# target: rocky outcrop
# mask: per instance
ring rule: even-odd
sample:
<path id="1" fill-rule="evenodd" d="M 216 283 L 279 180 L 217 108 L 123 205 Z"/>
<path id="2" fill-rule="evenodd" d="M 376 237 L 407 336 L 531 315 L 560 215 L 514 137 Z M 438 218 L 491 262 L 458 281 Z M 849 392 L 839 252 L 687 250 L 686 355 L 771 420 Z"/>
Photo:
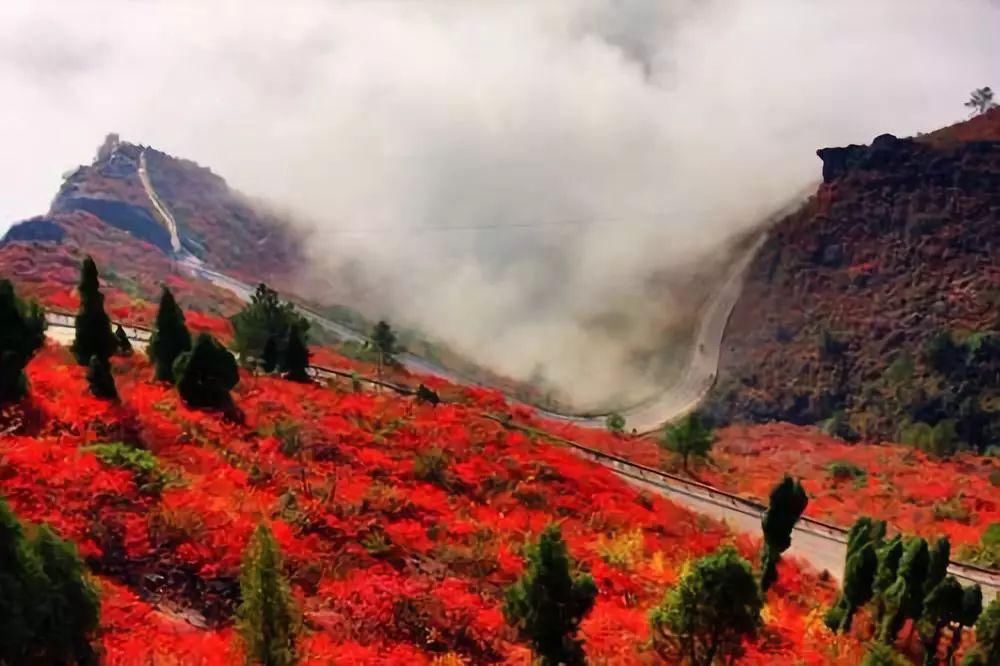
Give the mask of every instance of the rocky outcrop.
<path id="1" fill-rule="evenodd" d="M 935 379 L 920 359 L 928 340 L 943 331 L 993 331 L 997 325 L 1000 285 L 1000 140 L 943 141 L 940 134 L 910 140 L 882 134 L 869 145 L 821 149 L 824 182 L 805 208 L 777 224 L 755 261 L 726 333 L 713 408 L 725 418 L 814 423 L 842 413 L 857 432 L 871 437 L 893 438 L 907 418 L 912 396 L 898 397 L 907 391 L 933 390 Z M 894 363 L 910 372 L 902 381 L 887 376 Z M 961 127 L 949 128 L 950 136 L 967 136 Z"/>

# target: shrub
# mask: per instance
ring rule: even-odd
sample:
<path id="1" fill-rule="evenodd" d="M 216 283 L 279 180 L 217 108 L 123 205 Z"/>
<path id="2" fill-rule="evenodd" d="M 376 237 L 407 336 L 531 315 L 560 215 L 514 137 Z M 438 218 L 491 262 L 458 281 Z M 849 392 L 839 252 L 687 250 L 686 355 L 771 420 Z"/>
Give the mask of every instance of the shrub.
<path id="1" fill-rule="evenodd" d="M 585 661 L 582 645 L 576 636 L 580 623 L 593 606 L 597 592 L 593 579 L 588 574 L 573 574 L 574 564 L 568 553 L 558 526 L 551 524 L 543 530 L 538 541 L 526 547 L 526 568 L 520 579 L 507 589 L 503 612 L 508 622 L 516 627 L 522 637 L 528 641 L 544 666 L 563 664 L 570 666 L 582 665 Z"/>
<path id="2" fill-rule="evenodd" d="M 867 472 L 853 463 L 842 461 L 834 461 L 829 464 L 827 468 L 829 473 L 834 479 L 839 480 L 862 479 L 866 477 Z"/>
<path id="3" fill-rule="evenodd" d="M 995 598 L 979 617 L 975 625 L 977 642 L 976 646 L 967 656 L 962 665 L 970 664 L 976 666 L 991 666 L 1000 663 L 1000 598 Z"/>
<path id="4" fill-rule="evenodd" d="M 605 424 L 608 431 L 616 435 L 620 435 L 625 431 L 626 421 L 625 417 L 618 413 L 611 413 L 606 417 Z"/>
<path id="5" fill-rule="evenodd" d="M 238 610 L 238 625 L 246 650 L 248 663 L 254 663 L 266 666 L 287 666 L 297 662 L 296 647 L 299 622 L 288 582 L 285 578 L 280 550 L 270 530 L 265 525 L 259 525 L 254 532 L 244 555 L 240 578 L 241 603 Z"/>
<path id="6" fill-rule="evenodd" d="M 933 503 L 933 513 L 935 520 L 953 520 L 967 525 L 971 517 L 969 510 L 963 505 L 960 495 L 950 499 Z"/>
<path id="7" fill-rule="evenodd" d="M 147 350 L 147 354 L 155 366 L 154 375 L 157 380 L 173 383 L 175 379 L 174 372 L 174 365 L 178 357 L 191 349 L 191 336 L 186 326 L 183 311 L 179 308 L 169 288 L 163 287 L 153 330 Z"/>
<path id="8" fill-rule="evenodd" d="M 17 297 L 11 283 L 7 280 L 0 280 L 0 404 L 18 400 L 24 396 L 27 390 L 27 381 L 23 371 L 28 362 L 44 341 L 45 320 L 44 312 L 37 303 L 23 301 Z"/>
<path id="9" fill-rule="evenodd" d="M 98 270 L 93 259 L 89 256 L 83 261 L 78 289 L 80 300 L 80 306 L 75 321 L 75 338 L 71 348 L 79 365 L 87 366 L 92 356 L 96 356 L 100 360 L 106 362 L 117 349 L 118 343 L 112 332 L 110 319 L 104 310 L 104 297 L 99 288 Z"/>
<path id="10" fill-rule="evenodd" d="M 181 397 L 190 405 L 194 407 L 220 408 L 228 406 L 231 402 L 229 391 L 239 382 L 239 374 L 237 364 L 232 354 L 209 334 L 201 333 L 191 351 L 180 354 L 175 362 L 173 370 Z"/>
<path id="11" fill-rule="evenodd" d="M 907 658 L 896 651 L 892 647 L 882 644 L 874 643 L 866 653 L 861 663 L 861 666 L 910 666 L 911 662 Z"/>
<path id="12" fill-rule="evenodd" d="M 88 448 L 104 464 L 129 470 L 133 475 L 136 484 L 142 492 L 158 493 L 165 485 L 166 477 L 162 470 L 156 457 L 148 451 L 130 446 L 120 442 L 111 442 L 92 446 Z"/>
<path id="13" fill-rule="evenodd" d="M 742 652 L 742 641 L 755 636 L 762 623 L 761 616 L 763 600 L 749 563 L 740 556 L 734 548 L 726 546 L 696 562 L 650 614 L 650 624 L 655 647 L 668 663 L 676 663 L 681 659 L 686 660 L 694 666 L 711 666 L 717 659 L 723 663 L 733 663 Z"/>
<path id="14" fill-rule="evenodd" d="M 417 453 L 414 459 L 413 468 L 414 476 L 419 480 L 443 486 L 447 485 L 448 460 L 446 454 L 440 449 L 435 447 Z"/>
<path id="15" fill-rule="evenodd" d="M 40 526 L 31 537 L 0 497 L 0 628 L 0 663 L 11 664 L 40 663 L 63 663 L 96 664 L 97 658 L 89 642 L 99 621 L 99 597 L 87 577 L 74 546 L 60 539 L 46 526 Z"/>

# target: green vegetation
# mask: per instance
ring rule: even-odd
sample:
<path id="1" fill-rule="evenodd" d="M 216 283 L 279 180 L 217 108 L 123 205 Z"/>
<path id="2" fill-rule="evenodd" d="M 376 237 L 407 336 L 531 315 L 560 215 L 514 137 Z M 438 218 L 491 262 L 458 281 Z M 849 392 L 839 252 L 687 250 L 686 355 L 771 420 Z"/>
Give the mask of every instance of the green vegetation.
<path id="1" fill-rule="evenodd" d="M 179 307 L 169 289 L 164 286 L 162 291 L 153 331 L 147 350 L 149 356 L 155 367 L 155 377 L 158 381 L 175 382 L 174 365 L 178 356 L 191 350 L 191 336 L 186 326 L 183 312 Z"/>
<path id="2" fill-rule="evenodd" d="M 119 346 L 112 332 L 110 319 L 104 310 L 104 297 L 100 290 L 98 271 L 94 260 L 89 256 L 83 261 L 78 289 L 80 300 L 80 306 L 75 321 L 75 338 L 71 348 L 79 366 L 87 366 L 93 356 L 106 363 Z"/>
<path id="3" fill-rule="evenodd" d="M 311 380 L 307 371 L 310 355 L 305 340 L 304 334 L 296 322 L 289 327 L 286 341 L 284 347 L 284 354 L 277 354 L 279 370 L 289 379 L 300 382 L 307 382 Z M 269 346 L 274 349 L 273 341 L 269 338 Z"/>
<path id="4" fill-rule="evenodd" d="M 608 431 L 614 434 L 619 435 L 623 434 L 625 429 L 626 423 L 625 417 L 618 413 L 610 413 L 605 420 L 605 424 Z"/>
<path id="5" fill-rule="evenodd" d="M 253 534 L 244 555 L 240 578 L 241 603 L 238 610 L 238 626 L 246 649 L 247 663 L 268 666 L 288 666 L 297 662 L 296 644 L 300 626 L 298 615 L 287 579 L 285 578 L 280 550 L 270 530 L 265 525 L 259 525 Z"/>
<path id="6" fill-rule="evenodd" d="M 440 449 L 435 447 L 424 451 L 418 452 L 414 459 L 413 468 L 414 476 L 419 480 L 443 486 L 447 485 L 448 460 L 446 454 Z"/>
<path id="7" fill-rule="evenodd" d="M 862 517 L 855 522 L 848 534 L 843 586 L 842 591 L 835 605 L 829 609 L 825 616 L 824 621 L 831 630 L 845 633 L 850 631 L 855 612 L 871 600 L 874 594 L 874 584 L 878 567 L 877 548 L 881 545 L 887 525 L 882 521 L 874 521 L 867 517 Z"/>
<path id="8" fill-rule="evenodd" d="M 906 619 L 919 620 L 923 610 L 923 601 L 924 587 L 927 580 L 930 557 L 927 541 L 922 538 L 912 538 L 905 545 L 898 567 L 896 580 L 884 592 L 885 611 L 879 631 L 879 639 L 886 644 L 893 644 Z"/>
<path id="9" fill-rule="evenodd" d="M 230 319 L 234 332 L 234 348 L 242 363 L 246 364 L 255 363 L 281 368 L 285 361 L 291 329 L 297 327 L 300 340 L 304 346 L 308 341 L 309 321 L 299 314 L 291 302 L 282 302 L 276 291 L 262 283 L 257 286 L 250 303 Z M 271 349 L 265 355 L 265 349 L 270 345 Z"/>
<path id="10" fill-rule="evenodd" d="M 972 115 L 980 115 L 998 106 L 994 100 L 994 93 L 991 87 L 987 86 L 973 90 L 970 94 L 970 99 L 964 103 L 965 107 L 972 109 Z"/>
<path id="11" fill-rule="evenodd" d="M 12 284 L 4 278 L 0 283 L 0 404 L 17 401 L 27 393 L 27 381 L 23 370 L 31 358 L 44 342 L 45 321 L 43 309 L 36 303 L 23 301 L 16 296 Z"/>
<path id="12" fill-rule="evenodd" d="M 746 639 L 754 637 L 762 624 L 761 615 L 763 600 L 749 563 L 740 556 L 734 548 L 727 546 L 696 561 L 674 588 L 668 591 L 662 603 L 650 612 L 650 624 L 655 647 L 667 663 L 677 663 L 680 659 L 695 666 L 710 666 L 714 663 L 733 663 L 741 653 L 741 644 Z"/>
<path id="13" fill-rule="evenodd" d="M 386 321 L 380 320 L 373 328 L 369 338 L 369 347 L 377 354 L 378 376 L 381 379 L 384 366 L 395 364 L 395 356 L 400 350 L 397 343 L 397 338 L 395 333 Z"/>
<path id="14" fill-rule="evenodd" d="M 60 539 L 45 525 L 27 531 L 0 497 L 0 633 L 0 664 L 57 664 L 62 663 L 95 664 L 99 661 L 89 642 L 98 625 L 100 607 L 97 593 L 88 579 L 74 546 Z"/>
<path id="15" fill-rule="evenodd" d="M 108 400 L 118 400 L 118 393 L 111 370 L 109 361 L 100 359 L 97 355 L 93 355 L 89 362 L 86 377 L 91 393 L 96 397 Z"/>
<path id="16" fill-rule="evenodd" d="M 1000 663 L 1000 598 L 996 598 L 981 614 L 975 625 L 977 642 L 975 648 L 971 650 L 963 662 L 963 666 L 993 666 Z"/>
<path id="17" fill-rule="evenodd" d="M 156 457 L 148 451 L 131 446 L 121 442 L 114 442 L 94 445 L 87 448 L 104 464 L 129 470 L 132 474 L 137 487 L 143 492 L 155 494 L 161 491 L 166 482 L 166 476 L 162 470 Z"/>
<path id="18" fill-rule="evenodd" d="M 114 334 L 117 342 L 117 346 L 116 355 L 127 357 L 133 355 L 133 348 L 128 336 L 121 324 L 117 324 Z"/>
<path id="19" fill-rule="evenodd" d="M 828 465 L 827 470 L 834 479 L 839 480 L 864 480 L 867 476 L 867 472 L 863 469 L 853 463 L 844 461 L 834 461 Z"/>
<path id="20" fill-rule="evenodd" d="M 227 407 L 232 403 L 229 392 L 239 381 L 238 367 L 232 354 L 213 337 L 206 333 L 201 333 L 196 341 L 191 351 L 185 352 L 176 358 L 173 371 L 181 397 L 192 407 L 219 408 Z"/>
<path id="21" fill-rule="evenodd" d="M 762 526 L 764 542 L 761 553 L 762 569 L 760 585 L 762 591 L 766 592 L 777 579 L 777 565 L 782 553 L 790 547 L 792 531 L 808 505 L 808 497 L 800 482 L 787 475 L 771 491 L 768 508 L 762 518 Z"/>
<path id="22" fill-rule="evenodd" d="M 960 549 L 959 555 L 961 560 L 991 568 L 1000 569 L 1000 522 L 993 522 L 982 533 L 979 544 L 972 546 L 967 545 Z"/>
<path id="23" fill-rule="evenodd" d="M 525 547 L 526 569 L 520 579 L 507 589 L 503 610 L 506 618 L 531 645 L 543 666 L 577 666 L 585 663 L 582 645 L 576 636 L 580 623 L 593 606 L 597 593 L 593 579 L 588 574 L 573 574 L 574 565 L 568 553 L 558 525 L 549 525 L 542 533 L 538 541 Z"/>
<path id="24" fill-rule="evenodd" d="M 876 643 L 871 646 L 861 662 L 861 666 L 911 666 L 912 662 L 889 646 Z"/>
<path id="25" fill-rule="evenodd" d="M 681 456 L 683 469 L 688 470 L 689 460 L 691 456 L 704 459 L 708 458 L 715 440 L 714 431 L 706 425 L 699 414 L 692 412 L 675 423 L 666 425 L 664 436 L 660 443 L 661 447 L 677 455 Z"/>

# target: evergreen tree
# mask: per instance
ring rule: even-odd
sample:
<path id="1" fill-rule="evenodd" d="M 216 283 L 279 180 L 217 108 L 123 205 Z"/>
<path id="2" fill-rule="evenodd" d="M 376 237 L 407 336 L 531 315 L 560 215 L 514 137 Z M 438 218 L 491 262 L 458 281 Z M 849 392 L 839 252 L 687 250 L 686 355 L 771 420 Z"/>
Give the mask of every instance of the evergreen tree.
<path id="1" fill-rule="evenodd" d="M 109 361 L 103 361 L 95 355 L 90 359 L 86 376 L 91 393 L 96 397 L 109 400 L 118 400 L 118 395 L 113 376 L 111 372 Z"/>
<path id="2" fill-rule="evenodd" d="M 248 663 L 260 664 L 264 666 L 288 666 L 297 662 L 296 646 L 299 623 L 296 610 L 288 582 L 284 575 L 281 553 L 272 533 L 265 525 L 258 525 L 245 552 L 241 569 L 240 584 L 242 602 L 238 610 L 238 624 L 246 649 Z"/>
<path id="3" fill-rule="evenodd" d="M 712 429 L 708 427 L 698 413 L 692 412 L 675 423 L 666 425 L 664 437 L 660 444 L 665 449 L 682 457 L 682 464 L 684 471 L 688 471 L 689 457 L 694 456 L 703 459 L 707 459 L 714 443 L 715 437 Z"/>
<path id="4" fill-rule="evenodd" d="M 290 327 L 297 325 L 304 342 L 306 342 L 309 326 L 309 321 L 297 313 L 294 305 L 289 302 L 282 302 L 276 292 L 265 284 L 260 283 L 250 301 L 241 311 L 231 318 L 234 332 L 234 348 L 242 363 L 259 362 L 263 359 L 264 351 L 269 339 L 273 339 L 279 347 L 276 358 L 280 360 L 285 351 L 281 346 L 288 339 Z"/>
<path id="5" fill-rule="evenodd" d="M 755 636 L 762 623 L 761 616 L 763 600 L 749 563 L 731 546 L 725 546 L 714 553 L 698 560 L 650 614 L 650 624 L 655 647 L 668 664 L 683 661 L 694 666 L 711 666 L 717 659 L 721 663 L 732 663 L 740 656 L 743 641 Z"/>
<path id="6" fill-rule="evenodd" d="M 269 336 L 262 351 L 261 362 L 261 368 L 265 373 L 270 374 L 277 370 L 279 363 L 279 344 L 274 336 Z"/>
<path id="7" fill-rule="evenodd" d="M 117 341 L 112 332 L 110 319 L 104 309 L 104 297 L 100 290 L 98 271 L 94 260 L 89 256 L 83 261 L 78 289 L 80 300 L 80 306 L 75 321 L 75 338 L 71 348 L 79 365 L 88 366 L 91 357 L 96 355 L 99 359 L 106 362 L 114 353 L 117 348 Z"/>
<path id="8" fill-rule="evenodd" d="M 380 380 L 382 378 L 383 368 L 386 364 L 391 364 L 395 363 L 395 356 L 399 351 L 397 344 L 397 338 L 394 332 L 386 321 L 380 320 L 373 328 L 371 333 L 369 342 L 371 347 L 377 354 L 377 374 Z"/>
<path id="9" fill-rule="evenodd" d="M 937 651 L 942 631 L 950 622 L 958 620 L 961 616 L 963 597 L 963 589 L 956 579 L 951 576 L 947 576 L 937 584 L 925 598 L 923 604 L 923 611 L 917 626 L 924 648 L 924 666 L 934 666 L 937 662 Z"/>
<path id="10" fill-rule="evenodd" d="M 976 637 L 976 646 L 968 654 L 963 662 L 963 666 L 994 666 L 1000 663 L 1000 597 L 996 597 L 980 615 L 975 625 Z"/>
<path id="11" fill-rule="evenodd" d="M 888 541 L 877 550 L 878 560 L 878 565 L 873 586 L 873 590 L 875 601 L 875 611 L 873 615 L 873 621 L 876 626 L 881 626 L 886 608 L 886 592 L 894 583 L 897 577 L 899 564 L 904 550 L 904 546 L 901 535 L 897 534 L 894 538 Z"/>
<path id="12" fill-rule="evenodd" d="M 878 558 L 876 550 L 880 543 L 885 530 L 885 522 L 876 522 L 867 517 L 862 517 L 855 522 L 848 534 L 848 539 L 843 587 L 837 602 L 826 614 L 825 622 L 832 631 L 846 632 L 850 631 L 855 612 L 872 598 L 874 582 L 878 566 Z"/>
<path id="13" fill-rule="evenodd" d="M 287 378 L 299 382 L 307 382 L 311 380 L 307 370 L 310 355 L 302 334 L 297 324 L 293 324 L 289 329 L 287 341 L 285 345 L 285 352 L 282 358 L 281 369 Z"/>
<path id="14" fill-rule="evenodd" d="M 886 614 L 882 621 L 879 637 L 885 644 L 893 644 L 906 619 L 919 620 L 923 609 L 923 590 L 927 575 L 930 556 L 926 540 L 922 538 L 912 538 L 906 545 L 900 560 L 896 581 L 884 592 Z"/>
<path id="15" fill-rule="evenodd" d="M 191 336 L 186 326 L 184 315 L 169 289 L 163 286 L 153 331 L 147 350 L 149 357 L 154 364 L 154 375 L 157 381 L 175 382 L 174 363 L 179 356 L 191 349 Z"/>
<path id="16" fill-rule="evenodd" d="M 563 664 L 570 666 L 582 665 L 585 661 L 582 646 L 576 636 L 580 623 L 592 608 L 598 590 L 589 574 L 573 574 L 574 565 L 568 553 L 558 526 L 552 524 L 545 528 L 537 542 L 526 546 L 526 568 L 520 579 L 507 589 L 503 610 L 507 621 L 515 626 L 523 637 L 527 639 L 544 666 Z"/>
<path id="17" fill-rule="evenodd" d="M 44 312 L 36 302 L 25 302 L 18 298 L 11 283 L 3 278 L 0 282 L 0 404 L 20 400 L 27 392 L 27 381 L 23 371 L 29 360 L 44 342 L 45 321 Z"/>
<path id="18" fill-rule="evenodd" d="M 416 397 L 418 401 L 424 402 L 435 406 L 440 404 L 441 400 L 437 392 L 424 385 L 426 384 L 420 383 L 416 392 Z"/>
<path id="19" fill-rule="evenodd" d="M 800 482 L 785 474 L 782 481 L 774 487 L 770 495 L 769 506 L 762 518 L 762 525 L 764 541 L 761 557 L 762 561 L 761 590 L 766 592 L 777 578 L 777 565 L 782 553 L 790 547 L 792 530 L 808 505 L 808 497 Z"/>
<path id="20" fill-rule="evenodd" d="M 214 338 L 206 333 L 201 333 L 197 339 L 191 351 L 185 352 L 176 358 L 173 370 L 179 394 L 191 407 L 222 408 L 227 406 L 232 402 L 229 392 L 239 381 L 238 367 L 232 354 Z"/>
<path id="21" fill-rule="evenodd" d="M 982 591 L 979 585 L 971 585 L 963 588 L 963 593 L 960 611 L 957 617 L 953 618 L 952 637 L 947 649 L 945 663 L 950 665 L 954 663 L 954 656 L 961 642 L 964 627 L 973 627 L 982 612 Z"/>
<path id="22" fill-rule="evenodd" d="M 121 324 L 118 324 L 115 331 L 115 335 L 117 342 L 117 354 L 124 356 L 131 356 L 133 352 L 132 346 L 128 336 Z"/>
<path id="23" fill-rule="evenodd" d="M 29 537 L 4 500 L 0 498 L 0 630 L 0 664 L 45 663 L 97 664 L 89 640 L 99 624 L 99 598 L 87 578 L 75 549 L 70 543 L 62 541 L 45 525 L 37 529 L 33 538 Z"/>

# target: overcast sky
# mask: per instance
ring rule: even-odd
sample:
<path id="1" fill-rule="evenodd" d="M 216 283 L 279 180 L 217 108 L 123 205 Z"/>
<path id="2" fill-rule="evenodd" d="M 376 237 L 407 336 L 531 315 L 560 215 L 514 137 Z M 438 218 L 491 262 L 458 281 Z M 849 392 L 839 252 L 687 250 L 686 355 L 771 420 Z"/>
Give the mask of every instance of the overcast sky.
<path id="1" fill-rule="evenodd" d="M 0 227 L 46 210 L 65 170 L 89 161 L 107 132 L 207 164 L 238 188 L 292 209 L 317 232 L 311 245 L 316 274 L 337 276 L 360 261 L 372 306 L 405 323 L 418 325 L 512 374 L 525 376 L 543 364 L 550 379 L 565 388 L 584 375 L 605 388 L 635 377 L 621 374 L 633 339 L 612 338 L 581 323 L 628 306 L 651 271 L 681 268 L 819 176 L 818 147 L 870 140 L 879 133 L 911 134 L 961 120 L 970 89 L 1000 82 L 1000 10 L 989 0 L 632 0 L 550 0 L 526 2 L 376 2 L 208 0 L 166 2 L 5 0 L 0 3 Z M 670 316 L 668 292 L 647 319 L 628 329 L 641 338 Z M 443 232 L 425 228 L 468 225 L 477 229 Z"/>

